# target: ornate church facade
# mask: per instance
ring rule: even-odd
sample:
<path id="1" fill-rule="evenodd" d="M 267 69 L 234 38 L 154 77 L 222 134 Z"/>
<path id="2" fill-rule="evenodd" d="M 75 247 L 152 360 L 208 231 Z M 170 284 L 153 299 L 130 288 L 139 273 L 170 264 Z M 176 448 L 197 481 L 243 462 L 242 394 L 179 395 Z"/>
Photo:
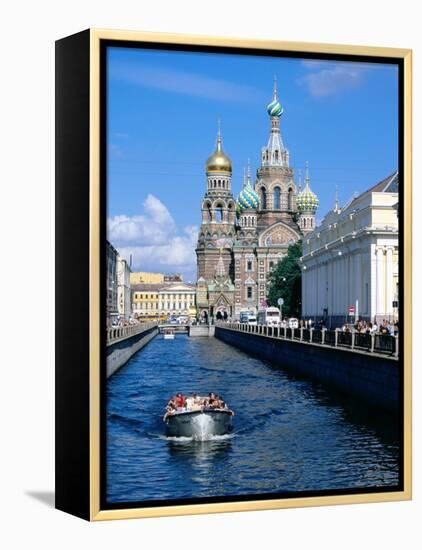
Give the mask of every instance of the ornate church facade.
<path id="1" fill-rule="evenodd" d="M 289 153 L 284 145 L 280 128 L 280 119 L 284 111 L 278 99 L 275 80 L 272 100 L 267 107 L 270 123 L 270 132 L 267 145 L 262 148 L 260 165 L 252 182 L 249 163 L 247 171 L 243 177 L 243 188 L 235 201 L 232 190 L 232 164 L 230 158 L 223 150 L 221 132 L 219 127 L 215 150 L 206 162 L 207 187 L 201 208 L 202 218 L 196 250 L 198 275 L 196 300 L 199 316 L 207 318 L 238 318 L 242 310 L 256 311 L 266 305 L 268 278 L 271 271 L 286 254 L 289 247 L 315 228 L 315 215 L 319 202 L 317 196 L 310 190 L 308 168 L 306 168 L 305 186 L 302 191 L 300 179 L 296 185 L 293 169 L 289 166 Z"/>

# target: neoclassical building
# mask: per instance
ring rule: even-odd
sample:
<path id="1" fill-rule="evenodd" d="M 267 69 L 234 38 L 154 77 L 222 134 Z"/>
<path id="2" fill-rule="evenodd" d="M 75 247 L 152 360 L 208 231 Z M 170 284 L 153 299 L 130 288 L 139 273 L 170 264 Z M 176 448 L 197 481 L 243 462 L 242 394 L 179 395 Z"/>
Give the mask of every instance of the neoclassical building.
<path id="1" fill-rule="evenodd" d="M 335 327 L 356 317 L 370 321 L 387 319 L 392 320 L 398 318 L 398 288 L 399 276 L 398 221 L 397 211 L 398 199 L 398 173 L 396 172 L 353 199 L 341 209 L 336 201 L 334 209 L 327 213 L 321 224 L 303 240 L 302 313 L 305 318 L 325 318 L 328 324 Z"/>
<path id="2" fill-rule="evenodd" d="M 275 80 L 272 100 L 267 107 L 270 125 L 268 142 L 261 150 L 259 167 L 252 182 L 250 164 L 243 178 L 243 186 L 236 201 L 233 195 L 232 186 L 232 162 L 223 149 L 221 132 L 218 128 L 216 148 L 206 162 L 206 190 L 201 207 L 202 218 L 196 250 L 198 275 L 197 288 L 197 306 L 199 315 L 205 317 L 236 318 L 243 309 L 255 311 L 266 304 L 268 276 L 274 267 L 287 253 L 288 246 L 315 229 L 315 214 L 318 207 L 318 199 L 310 188 L 309 174 L 307 168 L 304 189 L 300 189 L 300 181 L 296 184 L 293 170 L 289 164 L 289 153 L 283 142 L 280 126 L 283 109 L 278 98 Z"/>
<path id="3" fill-rule="evenodd" d="M 196 287 L 188 283 L 178 282 L 168 284 L 164 283 L 141 283 L 132 285 L 132 303 L 133 313 L 136 319 L 151 319 L 166 318 L 172 316 L 186 315 L 192 318 L 196 316 L 195 298 L 196 294 Z"/>

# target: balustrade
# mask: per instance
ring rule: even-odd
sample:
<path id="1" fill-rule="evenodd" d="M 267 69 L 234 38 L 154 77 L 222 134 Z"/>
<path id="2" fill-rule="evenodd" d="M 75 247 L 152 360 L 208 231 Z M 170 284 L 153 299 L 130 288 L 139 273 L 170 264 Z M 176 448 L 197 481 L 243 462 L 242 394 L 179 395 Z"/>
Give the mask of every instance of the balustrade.
<path id="1" fill-rule="evenodd" d="M 252 334 L 269 336 L 275 338 L 281 338 L 293 340 L 297 340 L 312 344 L 347 348 L 351 350 L 375 352 L 398 357 L 399 351 L 398 335 L 373 334 L 361 333 L 356 331 L 344 332 L 339 329 L 331 330 L 324 329 L 300 328 L 278 327 L 262 325 L 251 325 L 232 322 L 230 323 L 220 323 L 220 326 Z"/>

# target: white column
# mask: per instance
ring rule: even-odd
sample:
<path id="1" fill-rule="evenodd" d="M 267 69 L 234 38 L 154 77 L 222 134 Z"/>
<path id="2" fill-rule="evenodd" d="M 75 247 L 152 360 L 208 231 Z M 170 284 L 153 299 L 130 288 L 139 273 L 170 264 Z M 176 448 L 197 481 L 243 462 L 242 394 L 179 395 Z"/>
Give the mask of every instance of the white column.
<path id="1" fill-rule="evenodd" d="M 320 263 L 316 264 L 316 282 L 315 289 L 316 287 L 315 300 L 315 304 L 314 315 L 319 315 L 321 314 L 320 309 L 320 300 L 321 290 L 320 285 L 321 277 L 320 275 L 322 267 Z"/>
<path id="2" fill-rule="evenodd" d="M 341 310 L 346 314 L 348 303 L 348 281 L 347 262 L 347 258 L 345 255 L 344 250 L 341 257 L 341 279 L 344 285 L 344 289 L 340 296 L 341 296 Z"/>
<path id="3" fill-rule="evenodd" d="M 349 305 L 354 305 L 357 299 L 359 302 L 361 305 L 361 291 L 360 293 L 362 283 L 361 278 L 362 280 L 361 273 L 361 256 L 360 252 L 357 252 L 354 257 L 355 264 L 354 267 L 354 289 L 352 299 L 352 303 Z"/>
<path id="4" fill-rule="evenodd" d="M 339 260 L 338 256 L 336 256 L 334 264 L 335 264 L 335 274 L 334 278 L 335 294 L 335 301 L 334 314 L 337 315 L 341 315 L 340 306 L 339 301 L 342 283 L 340 276 L 339 261 Z"/>
<path id="5" fill-rule="evenodd" d="M 384 298 L 385 294 L 384 273 L 384 249 L 380 247 L 376 249 L 376 314 L 382 317 L 385 313 L 385 309 Z"/>
<path id="6" fill-rule="evenodd" d="M 392 303 L 394 298 L 393 281 L 393 247 L 389 246 L 386 252 L 386 281 L 385 279 L 386 287 L 386 306 L 385 311 L 388 315 L 392 315 L 393 313 Z"/>

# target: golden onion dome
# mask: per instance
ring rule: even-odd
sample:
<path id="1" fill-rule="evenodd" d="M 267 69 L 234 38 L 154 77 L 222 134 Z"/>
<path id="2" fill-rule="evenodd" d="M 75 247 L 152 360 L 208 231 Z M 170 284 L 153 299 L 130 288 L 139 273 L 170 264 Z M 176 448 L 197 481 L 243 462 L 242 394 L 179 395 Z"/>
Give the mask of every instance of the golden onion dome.
<path id="1" fill-rule="evenodd" d="M 222 140 L 220 131 L 219 129 L 217 141 L 217 145 L 215 150 L 210 157 L 206 160 L 206 173 L 221 172 L 232 173 L 232 166 L 230 158 L 225 154 L 222 148 Z"/>

